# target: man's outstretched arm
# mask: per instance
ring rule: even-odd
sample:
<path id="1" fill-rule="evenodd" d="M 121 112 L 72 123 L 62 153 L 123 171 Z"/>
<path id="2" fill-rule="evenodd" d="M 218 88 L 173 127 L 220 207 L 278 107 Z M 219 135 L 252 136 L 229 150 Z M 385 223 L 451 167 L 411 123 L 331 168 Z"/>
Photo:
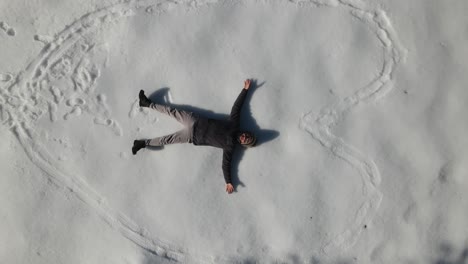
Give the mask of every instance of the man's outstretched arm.
<path id="1" fill-rule="evenodd" d="M 234 188 L 232 184 L 231 177 L 231 170 L 232 150 L 223 150 L 223 155 L 222 168 L 226 185 L 226 192 L 230 194 L 234 191 Z"/>
<path id="2" fill-rule="evenodd" d="M 241 122 L 240 121 L 240 113 L 246 97 L 248 89 L 250 88 L 251 81 L 250 79 L 246 79 L 244 82 L 244 87 L 239 95 L 236 100 L 232 108 L 230 116 L 231 120 L 237 123 Z"/>

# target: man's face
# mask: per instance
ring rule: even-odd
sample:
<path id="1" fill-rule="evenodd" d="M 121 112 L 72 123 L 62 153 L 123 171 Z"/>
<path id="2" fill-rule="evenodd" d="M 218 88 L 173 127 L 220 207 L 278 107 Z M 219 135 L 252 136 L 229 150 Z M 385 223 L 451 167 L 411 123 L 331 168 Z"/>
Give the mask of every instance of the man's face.
<path id="1" fill-rule="evenodd" d="M 250 134 L 246 133 L 241 133 L 239 137 L 239 139 L 240 143 L 244 145 L 246 144 L 250 144 L 252 142 L 253 138 Z"/>

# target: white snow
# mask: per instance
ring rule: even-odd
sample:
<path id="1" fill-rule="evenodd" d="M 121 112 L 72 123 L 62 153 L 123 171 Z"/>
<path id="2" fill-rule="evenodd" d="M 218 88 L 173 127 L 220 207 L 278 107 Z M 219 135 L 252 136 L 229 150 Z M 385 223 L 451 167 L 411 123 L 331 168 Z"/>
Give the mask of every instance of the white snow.
<path id="1" fill-rule="evenodd" d="M 0 5 L 0 154 L 0 263 L 456 263 L 468 263 L 468 147 L 466 114 L 468 102 L 468 22 L 466 1 L 340 0 L 219 0 L 51 1 L 1 0 Z M 260 145 L 238 153 L 233 170 L 236 193 L 226 194 L 221 167 L 222 150 L 185 144 L 166 146 L 161 150 L 143 149 L 135 156 L 130 152 L 133 140 L 164 135 L 181 128 L 177 122 L 161 114 L 138 106 L 138 93 L 141 88 L 156 102 L 170 104 L 212 117 L 226 118 L 247 77 L 256 80 L 243 109 L 242 126 L 257 133 Z"/>

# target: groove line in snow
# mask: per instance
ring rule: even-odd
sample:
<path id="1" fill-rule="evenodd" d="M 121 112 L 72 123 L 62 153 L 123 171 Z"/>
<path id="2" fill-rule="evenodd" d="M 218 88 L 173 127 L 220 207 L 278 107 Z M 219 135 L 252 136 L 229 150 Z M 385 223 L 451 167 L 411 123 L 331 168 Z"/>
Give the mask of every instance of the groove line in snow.
<path id="1" fill-rule="evenodd" d="M 326 243 L 322 249 L 326 254 L 339 250 L 346 250 L 353 246 L 357 241 L 364 225 L 371 222 L 380 205 L 382 198 L 382 194 L 378 188 L 381 181 L 381 175 L 374 161 L 352 146 L 346 143 L 343 139 L 336 136 L 331 132 L 331 127 L 337 123 L 348 112 L 359 104 L 374 102 L 384 97 L 393 87 L 392 76 L 398 63 L 402 62 L 406 56 L 406 50 L 402 47 L 390 22 L 384 11 L 369 9 L 362 1 L 352 0 L 340 0 L 339 2 L 351 9 L 351 14 L 358 18 L 373 30 L 384 48 L 384 59 L 383 68 L 379 77 L 366 86 L 360 89 L 353 94 L 321 109 L 319 115 L 311 112 L 303 116 L 300 121 L 300 126 L 323 146 L 331 151 L 334 155 L 350 164 L 359 174 L 363 182 L 363 192 L 367 199 L 360 207 L 353 218 L 353 223 L 345 230 Z M 319 3 L 324 1 L 313 1 Z"/>

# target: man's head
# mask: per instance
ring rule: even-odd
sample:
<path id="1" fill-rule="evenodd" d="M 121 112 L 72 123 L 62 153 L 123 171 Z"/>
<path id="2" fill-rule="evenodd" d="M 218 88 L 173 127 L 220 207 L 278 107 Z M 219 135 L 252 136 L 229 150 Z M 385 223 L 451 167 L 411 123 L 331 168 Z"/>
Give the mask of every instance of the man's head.
<path id="1" fill-rule="evenodd" d="M 248 131 L 241 131 L 237 133 L 237 140 L 242 146 L 247 147 L 251 147 L 255 146 L 256 142 L 256 138 L 254 134 Z"/>

